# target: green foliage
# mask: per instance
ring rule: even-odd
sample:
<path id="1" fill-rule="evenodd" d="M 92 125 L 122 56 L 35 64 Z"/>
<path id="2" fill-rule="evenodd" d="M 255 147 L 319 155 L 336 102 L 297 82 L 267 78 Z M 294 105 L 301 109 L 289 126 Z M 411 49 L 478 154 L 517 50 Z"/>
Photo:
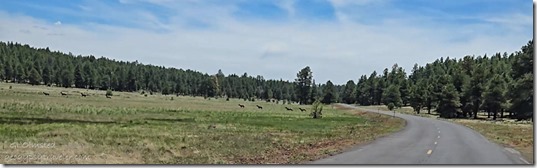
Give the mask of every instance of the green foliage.
<path id="1" fill-rule="evenodd" d="M 312 79 L 312 74 L 311 70 L 309 66 L 306 66 L 306 67 L 302 69 L 297 73 L 297 77 L 295 80 L 295 85 L 297 97 L 300 104 L 309 104 L 308 100 L 312 91 L 311 88 L 313 82 Z"/>
<path id="2" fill-rule="evenodd" d="M 336 102 L 336 97 L 337 92 L 335 87 L 331 81 L 329 79 L 323 89 L 323 99 L 320 101 L 325 104 L 330 104 Z"/>
<path id="3" fill-rule="evenodd" d="M 29 75 L 29 84 L 35 85 L 39 85 L 41 80 L 42 80 L 41 77 L 35 68 L 32 68 Z"/>
<path id="4" fill-rule="evenodd" d="M 460 111 L 460 109 L 459 109 L 461 105 L 459 101 L 459 95 L 455 88 L 453 84 L 450 83 L 443 87 L 436 111 L 440 113 L 440 117 L 447 118 L 453 118 L 458 116 Z"/>
<path id="5" fill-rule="evenodd" d="M 113 96 L 113 94 L 112 90 L 107 90 L 106 92 L 106 96 Z"/>
<path id="6" fill-rule="evenodd" d="M 391 111 L 395 108 L 395 104 L 391 102 L 387 104 L 387 108 Z"/>
<path id="7" fill-rule="evenodd" d="M 506 94 L 507 90 L 505 82 L 498 74 L 495 74 L 491 81 L 488 84 L 486 91 L 484 95 L 484 100 L 483 104 L 489 111 L 494 113 L 493 118 L 495 120 L 497 116 L 497 113 L 501 111 L 501 109 L 505 107 L 504 106 L 506 102 Z"/>
<path id="8" fill-rule="evenodd" d="M 398 108 L 402 106 L 402 104 L 401 95 L 399 90 L 399 86 L 395 85 L 390 85 L 387 89 L 383 94 L 383 103 L 387 105 L 392 104 L 394 108 Z"/>
<path id="9" fill-rule="evenodd" d="M 356 85 L 353 80 L 349 80 L 345 85 L 345 87 L 343 91 L 342 98 L 343 102 L 348 104 L 352 104 L 356 102 L 356 98 L 355 98 L 357 93 L 356 92 L 357 88 Z"/>
<path id="10" fill-rule="evenodd" d="M 310 114 L 314 119 L 318 119 L 322 118 L 322 114 L 323 106 L 321 102 L 321 101 L 318 100 L 316 101 L 312 104 L 312 112 Z"/>

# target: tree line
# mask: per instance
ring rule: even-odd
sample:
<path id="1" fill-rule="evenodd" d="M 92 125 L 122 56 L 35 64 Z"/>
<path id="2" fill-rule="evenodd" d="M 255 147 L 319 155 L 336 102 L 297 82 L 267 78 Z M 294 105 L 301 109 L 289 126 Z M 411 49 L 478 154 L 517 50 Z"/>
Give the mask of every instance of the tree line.
<path id="1" fill-rule="evenodd" d="M 235 74 L 226 75 L 220 70 L 215 74 L 211 75 L 192 70 L 186 70 L 138 63 L 138 61 L 130 62 L 118 61 L 104 57 L 96 58 L 92 55 L 88 56 L 75 56 L 71 53 L 64 53 L 57 51 L 51 51 L 47 48 L 35 48 L 17 43 L 9 42 L 0 42 L 0 79 L 6 82 L 23 83 L 35 85 L 42 85 L 66 87 L 134 92 L 141 91 L 150 93 L 159 92 L 165 95 L 173 94 L 194 96 L 239 98 L 247 100 L 262 99 L 271 99 L 284 100 L 289 102 L 296 101 L 293 82 L 278 80 L 266 80 L 261 76 L 252 77 L 245 73 L 239 76 Z"/>
<path id="2" fill-rule="evenodd" d="M 196 71 L 141 64 L 137 61 L 127 62 L 101 57 L 75 55 L 56 51 L 51 51 L 47 48 L 36 48 L 12 42 L 0 42 L 0 79 L 6 82 L 26 83 L 34 85 L 41 85 L 134 92 L 138 91 L 151 92 L 159 92 L 165 95 L 173 94 L 178 95 L 238 98 L 252 101 L 256 99 L 295 102 L 302 104 L 311 104 L 317 100 L 327 104 L 338 102 L 365 105 L 386 105 L 391 109 L 409 105 L 418 113 L 425 109 L 429 114 L 433 109 L 444 118 L 463 117 L 477 117 L 477 113 L 481 111 L 486 112 L 495 119 L 498 113 L 509 112 L 509 116 L 520 119 L 533 118 L 533 39 L 520 49 L 522 50 L 511 54 L 497 53 L 491 56 L 466 56 L 459 59 L 441 58 L 422 66 L 415 64 L 410 74 L 396 64 L 391 69 L 386 68 L 380 75 L 375 70 L 368 76 L 363 74 L 357 81 L 349 80 L 345 85 L 335 85 L 331 81 L 321 84 L 315 82 L 310 67 L 305 67 L 298 72 L 295 81 L 265 79 L 259 75 L 253 77 L 245 73 L 241 75 L 231 74 L 226 76 L 221 70 L 212 75 Z"/>
<path id="3" fill-rule="evenodd" d="M 346 103 L 354 103 L 362 105 L 387 105 L 390 110 L 404 106 L 411 106 L 418 115 L 421 110 L 425 110 L 430 114 L 433 109 L 443 118 L 477 118 L 478 112 L 486 112 L 488 117 L 495 119 L 499 113 L 502 118 L 504 112 L 508 112 L 512 118 L 525 119 L 533 118 L 533 40 L 531 40 L 516 53 L 499 53 L 489 56 L 466 56 L 460 59 L 448 58 L 441 58 L 422 66 L 415 64 L 409 75 L 400 67 L 396 63 L 390 70 L 386 68 L 381 75 L 374 71 L 368 76 L 364 75 L 355 83 L 352 79 L 346 83 L 342 92 L 342 101 Z"/>

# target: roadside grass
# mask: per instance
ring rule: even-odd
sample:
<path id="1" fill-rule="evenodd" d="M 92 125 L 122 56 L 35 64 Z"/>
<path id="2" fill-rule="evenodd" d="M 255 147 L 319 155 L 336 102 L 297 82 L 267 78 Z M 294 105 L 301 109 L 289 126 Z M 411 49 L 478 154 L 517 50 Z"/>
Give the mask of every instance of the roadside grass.
<path id="1" fill-rule="evenodd" d="M 111 100 L 105 97 L 105 91 L 40 86 L 6 83 L 0 83 L 0 127 L 1 163 L 6 164 L 258 164 L 275 163 L 296 164 L 315 160 L 338 153 L 347 148 L 357 144 L 370 142 L 376 138 L 398 131 L 404 127 L 404 120 L 383 115 L 375 115 L 329 105 L 325 106 L 322 119 L 312 119 L 307 112 L 299 112 L 298 107 L 306 108 L 310 112 L 310 106 L 291 104 L 280 104 L 257 101 L 253 102 L 235 99 L 206 99 L 199 97 L 152 95 L 145 96 L 139 93 L 115 92 Z M 89 93 L 89 97 L 81 97 L 80 92 Z M 239 108 L 238 103 L 244 104 L 246 108 Z M 67 92 L 67 96 L 60 95 L 60 91 Z M 44 96 L 43 91 L 50 93 L 50 96 Z M 286 111 L 285 106 L 296 110 Z M 259 109 L 254 105 L 260 105 L 264 109 Z"/>
<path id="2" fill-rule="evenodd" d="M 520 152 L 524 159 L 531 163 L 534 163 L 534 133 L 533 122 L 523 121 L 517 121 L 513 119 L 502 118 L 502 121 L 494 121 L 488 118 L 487 117 L 486 113 L 478 113 L 478 119 L 448 119 L 446 120 L 466 126 L 478 132 L 483 135 L 488 139 L 505 147 L 513 148 Z M 438 118 L 436 111 L 432 110 L 430 115 L 426 112 L 422 111 L 419 115 L 415 113 L 411 107 L 403 107 L 395 111 L 400 113 L 432 118 Z M 386 111 L 389 111 L 387 107 L 383 105 L 379 106 L 358 106 L 360 107 L 374 110 L 378 109 Z"/>

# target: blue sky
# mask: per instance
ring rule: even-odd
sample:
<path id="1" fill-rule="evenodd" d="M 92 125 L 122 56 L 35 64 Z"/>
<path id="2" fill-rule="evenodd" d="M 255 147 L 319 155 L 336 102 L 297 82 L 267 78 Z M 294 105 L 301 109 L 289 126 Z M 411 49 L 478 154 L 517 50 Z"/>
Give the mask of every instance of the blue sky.
<path id="1" fill-rule="evenodd" d="M 76 54 L 102 56 L 129 61 L 137 60 L 147 64 L 154 64 L 214 73 L 220 68 L 226 73 L 262 75 L 266 78 L 275 79 L 294 80 L 297 71 L 306 66 L 311 66 L 316 80 L 323 82 L 330 80 L 341 84 L 350 79 L 357 80 L 362 74 L 369 74 L 374 70 L 379 71 L 396 63 L 405 68 L 408 74 L 413 63 L 424 64 L 446 56 L 459 58 L 468 55 L 492 54 L 498 52 L 514 52 L 532 38 L 533 19 L 532 4 L 529 0 L 224 0 L 46 0 L 3 0 L 0 9 L 0 41 L 14 41 Z"/>

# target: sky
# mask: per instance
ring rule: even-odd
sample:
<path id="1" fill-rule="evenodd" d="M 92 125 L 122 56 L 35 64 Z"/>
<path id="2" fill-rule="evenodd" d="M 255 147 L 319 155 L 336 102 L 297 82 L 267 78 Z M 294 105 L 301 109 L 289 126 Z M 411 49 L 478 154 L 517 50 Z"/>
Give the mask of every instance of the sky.
<path id="1" fill-rule="evenodd" d="M 247 73 L 252 76 L 260 75 L 267 79 L 294 80 L 298 71 L 309 65 L 318 84 L 330 80 L 336 84 L 343 84 L 350 80 L 357 81 L 361 75 L 368 75 L 375 71 L 379 72 L 397 63 L 409 74 L 414 64 L 424 65 L 441 57 L 461 58 L 467 55 L 490 55 L 500 52 L 514 53 L 533 38 L 533 6 L 530 0 L 67 0 L 0 0 L 0 41 L 11 41 L 83 56 L 91 55 L 126 61 L 136 61 L 140 63 L 194 70 L 214 75 L 220 68 L 226 75 Z"/>

